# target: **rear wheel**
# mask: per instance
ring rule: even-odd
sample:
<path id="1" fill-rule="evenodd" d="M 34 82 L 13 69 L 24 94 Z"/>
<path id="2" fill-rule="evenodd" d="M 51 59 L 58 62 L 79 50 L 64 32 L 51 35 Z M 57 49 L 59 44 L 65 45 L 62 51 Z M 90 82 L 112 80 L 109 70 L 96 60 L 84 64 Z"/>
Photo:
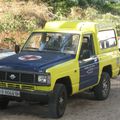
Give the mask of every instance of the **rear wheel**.
<path id="1" fill-rule="evenodd" d="M 0 96 L 0 108 L 1 110 L 6 109 L 9 103 L 9 101 L 6 97 Z"/>
<path id="2" fill-rule="evenodd" d="M 107 72 L 103 72 L 101 76 L 100 82 L 99 83 L 94 89 L 94 94 L 96 99 L 99 100 L 104 100 L 108 98 L 110 91 L 110 77 L 108 73 Z"/>
<path id="3" fill-rule="evenodd" d="M 62 117 L 65 111 L 67 100 L 67 92 L 65 86 L 62 84 L 56 84 L 54 90 L 53 96 L 50 98 L 49 103 L 49 108 L 50 114 L 52 118 L 58 118 Z"/>

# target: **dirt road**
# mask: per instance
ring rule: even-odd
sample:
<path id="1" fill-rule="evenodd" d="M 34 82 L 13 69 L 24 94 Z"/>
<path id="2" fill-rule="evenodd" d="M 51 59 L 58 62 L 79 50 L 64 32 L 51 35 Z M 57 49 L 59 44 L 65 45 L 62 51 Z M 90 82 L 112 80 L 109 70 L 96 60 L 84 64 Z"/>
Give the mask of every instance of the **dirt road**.
<path id="1" fill-rule="evenodd" d="M 120 77 L 116 78 L 118 79 L 114 79 L 110 80 L 112 81 L 111 91 L 110 95 L 108 99 L 104 101 L 96 101 L 94 98 L 93 94 L 89 93 L 84 93 L 73 96 L 68 100 L 68 103 L 67 108 L 65 114 L 60 120 L 120 120 Z M 30 105 L 27 103 L 10 103 L 10 104 L 7 110 L 1 111 L 0 112 L 0 120 L 50 120 L 48 117 L 48 113 L 47 106 Z"/>

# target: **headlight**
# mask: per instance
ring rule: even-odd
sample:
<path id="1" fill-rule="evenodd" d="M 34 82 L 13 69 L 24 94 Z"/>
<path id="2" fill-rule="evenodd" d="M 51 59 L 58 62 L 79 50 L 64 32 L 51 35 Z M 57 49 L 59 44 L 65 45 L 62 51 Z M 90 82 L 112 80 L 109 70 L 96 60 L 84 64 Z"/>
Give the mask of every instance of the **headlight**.
<path id="1" fill-rule="evenodd" d="M 36 82 L 42 85 L 50 85 L 50 74 L 45 74 L 47 75 L 38 75 L 38 78 Z"/>

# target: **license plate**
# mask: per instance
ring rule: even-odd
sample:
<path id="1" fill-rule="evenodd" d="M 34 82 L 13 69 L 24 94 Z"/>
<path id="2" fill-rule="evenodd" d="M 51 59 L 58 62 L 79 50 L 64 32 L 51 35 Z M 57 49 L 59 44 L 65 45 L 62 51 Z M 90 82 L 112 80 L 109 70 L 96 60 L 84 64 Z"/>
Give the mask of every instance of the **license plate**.
<path id="1" fill-rule="evenodd" d="M 4 89 L 0 89 L 0 95 L 5 95 L 9 96 L 20 97 L 20 91 L 10 90 Z"/>

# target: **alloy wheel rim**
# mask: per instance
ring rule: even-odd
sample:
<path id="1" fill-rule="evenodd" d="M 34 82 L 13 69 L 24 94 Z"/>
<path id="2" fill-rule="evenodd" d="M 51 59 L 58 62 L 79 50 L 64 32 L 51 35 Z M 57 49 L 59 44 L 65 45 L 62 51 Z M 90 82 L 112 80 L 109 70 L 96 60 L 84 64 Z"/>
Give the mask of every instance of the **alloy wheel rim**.
<path id="1" fill-rule="evenodd" d="M 106 97 L 108 95 L 109 89 L 109 84 L 107 80 L 105 78 L 103 81 L 103 91 L 102 91 L 104 96 Z"/>
<path id="2" fill-rule="evenodd" d="M 62 115 L 64 113 L 65 107 L 65 94 L 63 92 L 62 94 L 59 98 L 58 103 L 58 107 L 59 115 Z"/>

